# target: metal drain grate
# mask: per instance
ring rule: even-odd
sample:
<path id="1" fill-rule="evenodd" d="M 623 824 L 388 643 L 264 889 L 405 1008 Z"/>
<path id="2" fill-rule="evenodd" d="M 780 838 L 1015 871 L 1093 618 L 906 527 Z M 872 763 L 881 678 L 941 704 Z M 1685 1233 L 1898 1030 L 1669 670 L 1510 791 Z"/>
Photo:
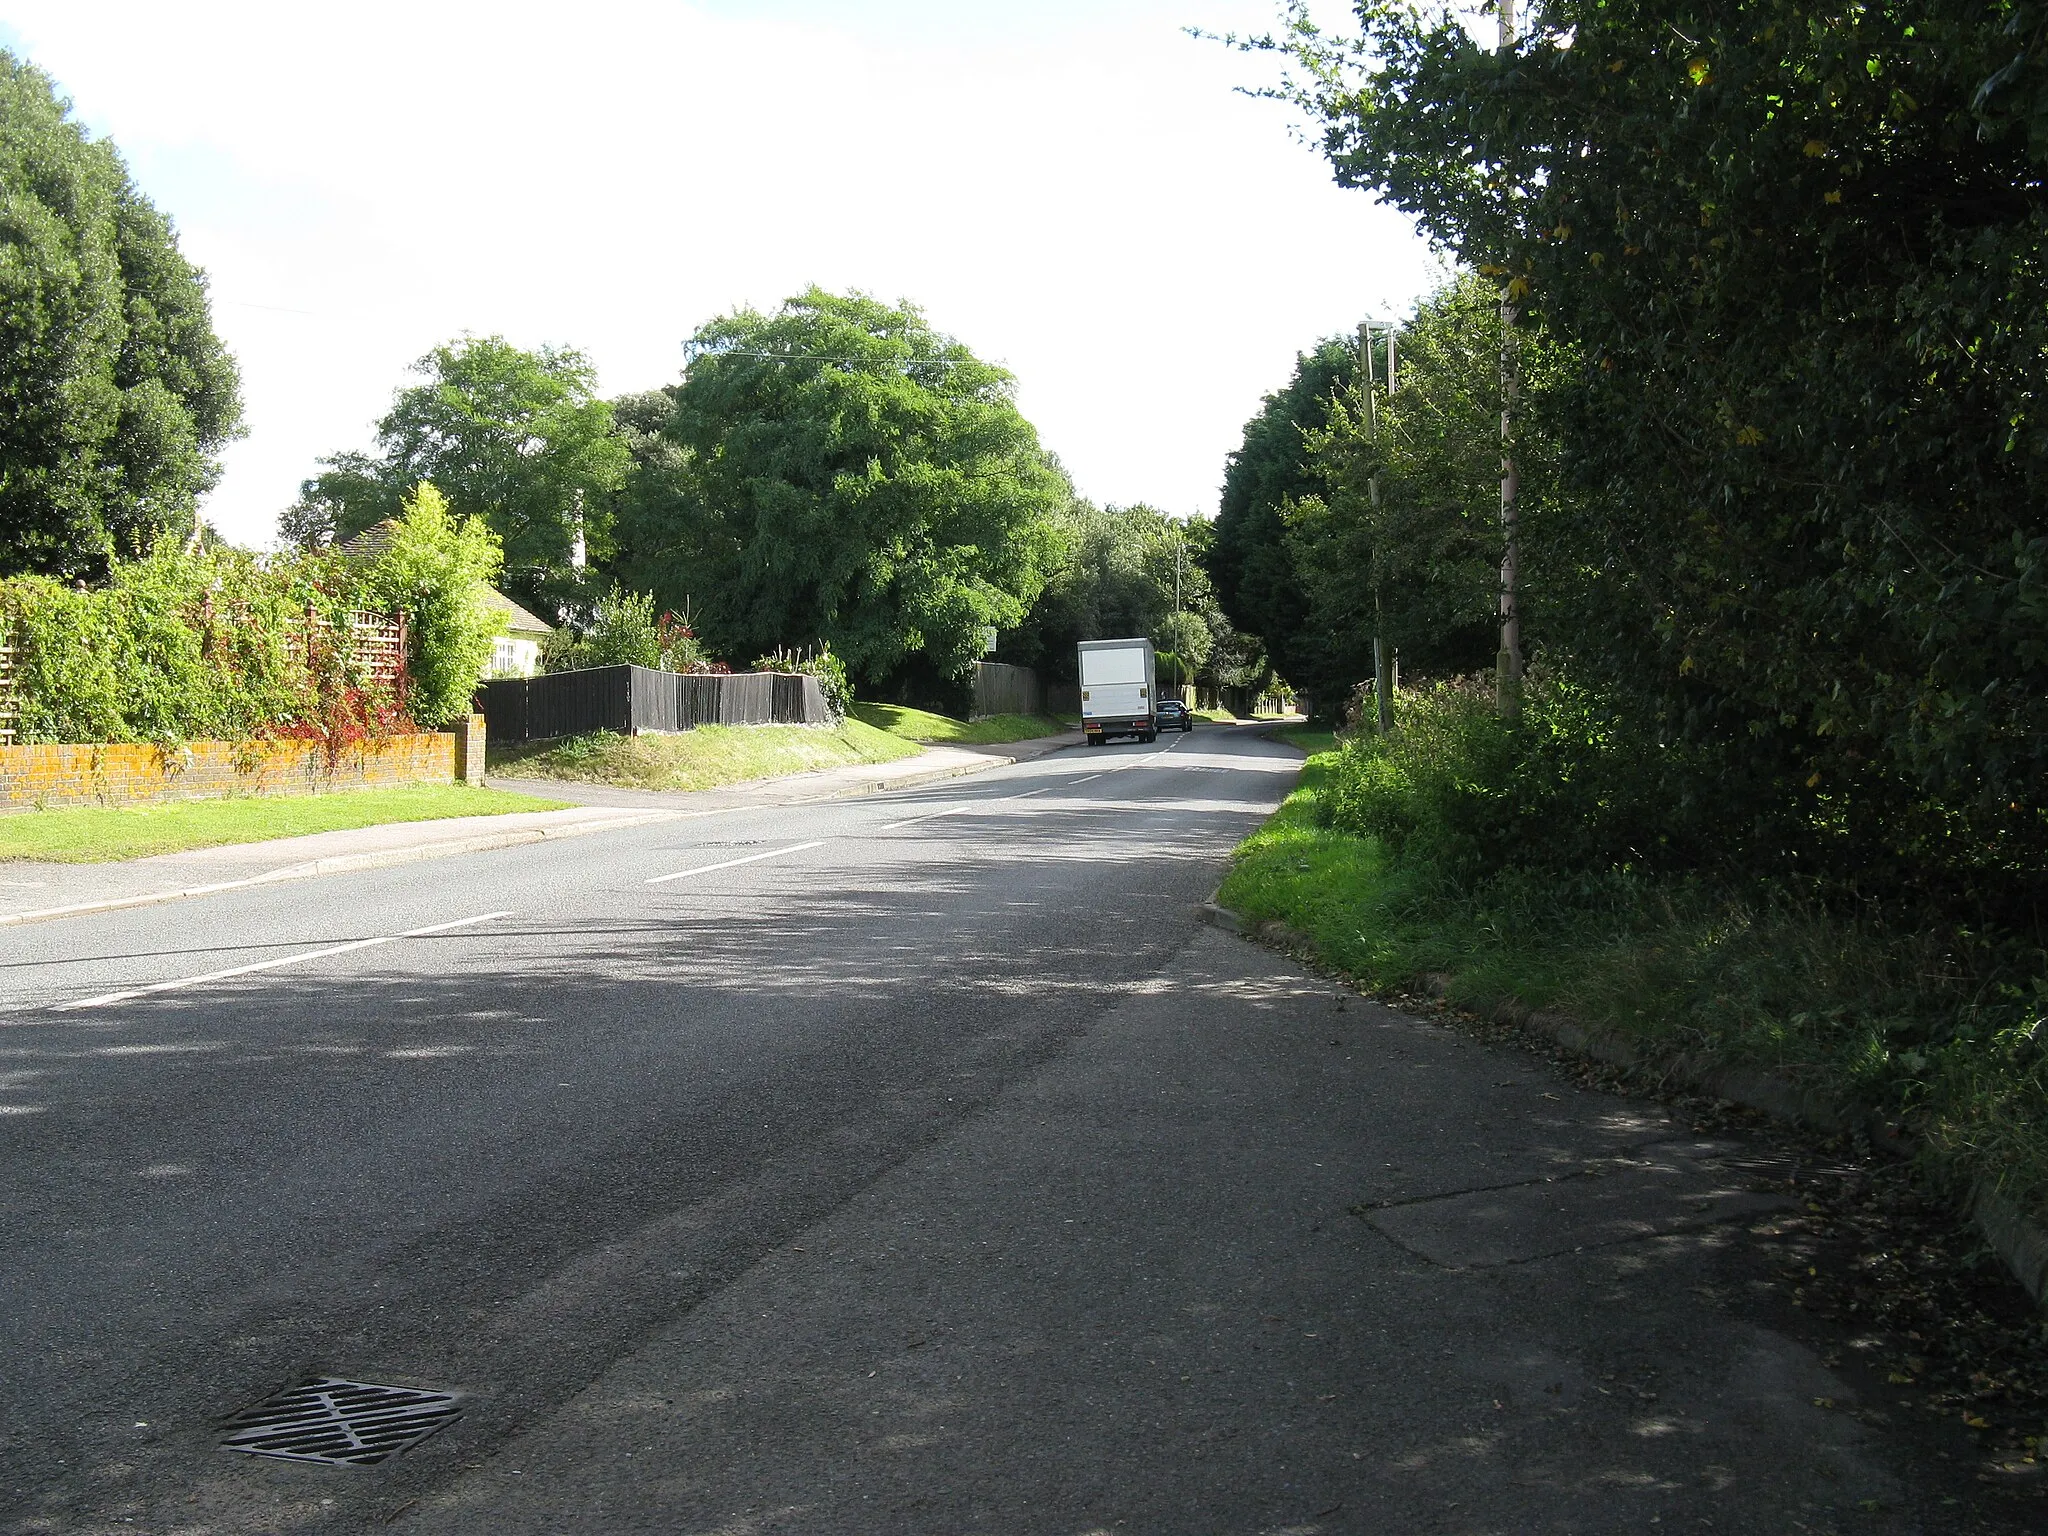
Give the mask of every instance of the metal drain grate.
<path id="1" fill-rule="evenodd" d="M 460 1414 L 460 1401 L 454 1394 L 318 1377 L 277 1394 L 238 1415 L 228 1423 L 223 1448 L 252 1454 L 332 1465 L 366 1465 L 379 1462 L 424 1440 Z"/>

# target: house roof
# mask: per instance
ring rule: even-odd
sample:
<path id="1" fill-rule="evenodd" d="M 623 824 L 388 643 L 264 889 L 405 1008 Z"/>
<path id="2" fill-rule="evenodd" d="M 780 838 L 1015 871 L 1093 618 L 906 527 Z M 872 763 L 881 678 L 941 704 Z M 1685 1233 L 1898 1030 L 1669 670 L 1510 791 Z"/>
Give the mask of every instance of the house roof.
<path id="1" fill-rule="evenodd" d="M 485 586 L 485 600 L 492 609 L 506 614 L 507 633 L 545 636 L 553 632 L 554 626 L 539 618 L 493 587 Z"/>
<path id="2" fill-rule="evenodd" d="M 553 633 L 554 626 L 541 619 L 495 588 L 485 584 L 484 589 L 486 603 L 494 611 L 505 615 L 507 633 L 542 637 Z M 397 525 L 396 519 L 387 519 L 336 546 L 339 553 L 351 561 L 377 559 L 390 547 Z"/>

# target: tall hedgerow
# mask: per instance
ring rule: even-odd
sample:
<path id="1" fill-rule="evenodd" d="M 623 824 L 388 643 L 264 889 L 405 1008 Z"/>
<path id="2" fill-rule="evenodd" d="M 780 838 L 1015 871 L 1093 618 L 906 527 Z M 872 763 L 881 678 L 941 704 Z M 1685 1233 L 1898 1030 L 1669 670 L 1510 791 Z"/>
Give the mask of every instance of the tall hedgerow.
<path id="1" fill-rule="evenodd" d="M 408 629 L 409 711 L 421 725 L 434 728 L 466 712 L 503 621 L 484 599 L 483 588 L 497 576 L 503 561 L 501 540 L 480 518 L 452 516 L 446 498 L 432 483 L 422 481 L 406 501 L 383 551 L 362 577 L 368 606 L 404 613 Z"/>

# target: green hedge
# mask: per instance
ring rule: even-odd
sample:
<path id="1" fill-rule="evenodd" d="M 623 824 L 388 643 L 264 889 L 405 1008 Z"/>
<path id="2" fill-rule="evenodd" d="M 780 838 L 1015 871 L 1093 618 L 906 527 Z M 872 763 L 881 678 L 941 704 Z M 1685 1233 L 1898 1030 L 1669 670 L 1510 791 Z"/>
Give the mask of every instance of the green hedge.
<path id="1" fill-rule="evenodd" d="M 310 738 L 334 744 L 439 724 L 464 712 L 497 628 L 478 589 L 497 570 L 497 542 L 475 519 L 458 526 L 424 486 L 386 547 L 374 560 L 351 562 L 329 551 L 267 558 L 232 548 L 189 550 L 168 542 L 141 560 L 114 563 L 105 585 L 82 589 L 37 576 L 0 580 L 0 616 L 15 650 L 16 739 L 21 742 L 152 742 L 168 746 L 194 739 Z M 404 614 L 409 634 L 405 673 L 395 686 L 369 675 L 353 652 L 350 615 L 363 609 Z"/>

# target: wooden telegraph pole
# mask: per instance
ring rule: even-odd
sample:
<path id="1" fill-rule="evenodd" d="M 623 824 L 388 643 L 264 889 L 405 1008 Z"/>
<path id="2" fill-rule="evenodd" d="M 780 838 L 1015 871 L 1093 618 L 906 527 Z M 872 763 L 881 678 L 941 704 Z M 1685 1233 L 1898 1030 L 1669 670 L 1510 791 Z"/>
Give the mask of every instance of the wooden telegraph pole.
<path id="1" fill-rule="evenodd" d="M 1515 335 L 1517 314 L 1512 299 L 1512 286 L 1504 286 L 1500 305 L 1501 343 L 1500 365 L 1501 401 L 1501 519 L 1503 543 L 1500 590 L 1500 643 L 1496 671 L 1497 709 L 1509 719 L 1518 715 L 1523 672 L 1518 609 L 1518 546 L 1517 503 L 1519 476 L 1513 449 L 1513 421 L 1518 381 Z M 1499 51 L 1504 56 L 1511 52 L 1515 38 L 1514 0 L 1499 0 Z"/>
<path id="2" fill-rule="evenodd" d="M 1373 646 L 1375 717 L 1379 731 L 1391 731 L 1393 724 L 1393 651 L 1385 634 L 1381 588 L 1376 574 L 1374 584 L 1374 629 Z M 1360 362 L 1365 384 L 1366 409 L 1369 439 L 1377 443 L 1376 373 L 1372 351 L 1372 324 L 1368 321 L 1360 325 Z M 1393 394 L 1393 329 L 1390 324 L 1386 328 L 1389 394 Z M 1370 503 L 1376 511 L 1379 505 L 1379 478 L 1375 472 L 1368 484 Z"/>

